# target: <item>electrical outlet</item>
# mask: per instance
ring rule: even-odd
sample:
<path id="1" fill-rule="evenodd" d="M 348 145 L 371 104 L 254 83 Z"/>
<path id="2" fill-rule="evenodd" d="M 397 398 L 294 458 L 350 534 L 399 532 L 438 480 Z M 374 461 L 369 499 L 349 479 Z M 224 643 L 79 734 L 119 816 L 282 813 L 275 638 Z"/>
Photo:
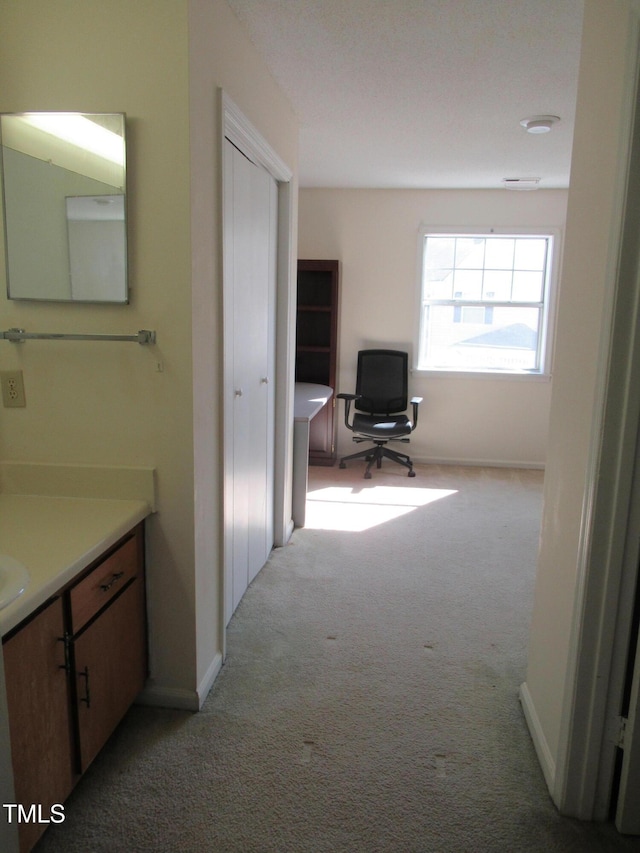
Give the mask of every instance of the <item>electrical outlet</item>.
<path id="1" fill-rule="evenodd" d="M 15 371 L 0 371 L 0 382 L 2 389 L 3 407 L 25 407 L 26 403 L 23 379 L 22 370 Z"/>

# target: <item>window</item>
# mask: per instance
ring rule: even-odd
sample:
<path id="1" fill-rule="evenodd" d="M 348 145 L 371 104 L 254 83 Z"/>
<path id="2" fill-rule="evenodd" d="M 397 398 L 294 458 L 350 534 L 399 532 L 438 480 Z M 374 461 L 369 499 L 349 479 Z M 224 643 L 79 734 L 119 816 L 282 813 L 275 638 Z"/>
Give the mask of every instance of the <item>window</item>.
<path id="1" fill-rule="evenodd" d="M 555 237 L 550 233 L 497 234 L 492 232 L 475 234 L 423 232 L 421 288 L 417 369 L 539 375 L 548 372 L 548 333 L 551 272 Z"/>

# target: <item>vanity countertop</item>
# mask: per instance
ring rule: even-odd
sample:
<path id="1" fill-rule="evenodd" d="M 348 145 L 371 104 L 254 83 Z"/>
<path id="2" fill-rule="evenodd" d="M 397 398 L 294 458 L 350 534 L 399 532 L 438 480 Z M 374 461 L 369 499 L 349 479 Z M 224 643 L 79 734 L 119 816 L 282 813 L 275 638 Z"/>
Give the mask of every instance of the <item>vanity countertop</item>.
<path id="1" fill-rule="evenodd" d="M 0 635 L 6 634 L 143 519 L 152 511 L 144 500 L 104 499 L 31 495 L 0 494 L 0 552 L 15 558 L 27 568 L 31 580 L 23 594 L 0 612 Z"/>

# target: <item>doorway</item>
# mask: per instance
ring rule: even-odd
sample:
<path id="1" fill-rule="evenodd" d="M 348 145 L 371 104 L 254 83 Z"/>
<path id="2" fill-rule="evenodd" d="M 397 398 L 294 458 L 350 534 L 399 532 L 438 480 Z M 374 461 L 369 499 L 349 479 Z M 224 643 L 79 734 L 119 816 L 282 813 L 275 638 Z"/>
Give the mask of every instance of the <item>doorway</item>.
<path id="1" fill-rule="evenodd" d="M 640 250 L 637 238 L 640 219 L 640 119 L 637 109 L 640 51 L 640 15 L 631 9 L 627 61 L 628 70 L 615 186 L 617 202 L 610 240 L 608 271 L 611 283 L 604 308 L 600 348 L 602 369 L 598 379 L 594 408 L 592 440 L 583 509 L 578 582 L 570 646 L 570 666 L 566 683 L 560 734 L 560 747 L 552 796 L 562 813 L 587 820 L 606 820 L 611 813 L 624 703 L 638 561 L 639 488 L 637 450 L 640 425 L 640 330 L 636 321 L 640 310 Z M 630 785 L 621 795 L 630 798 L 621 811 L 637 813 L 638 789 Z M 637 736 L 627 727 L 625 749 L 633 745 L 637 757 Z M 638 831 L 619 819 L 618 826 L 625 833 Z"/>

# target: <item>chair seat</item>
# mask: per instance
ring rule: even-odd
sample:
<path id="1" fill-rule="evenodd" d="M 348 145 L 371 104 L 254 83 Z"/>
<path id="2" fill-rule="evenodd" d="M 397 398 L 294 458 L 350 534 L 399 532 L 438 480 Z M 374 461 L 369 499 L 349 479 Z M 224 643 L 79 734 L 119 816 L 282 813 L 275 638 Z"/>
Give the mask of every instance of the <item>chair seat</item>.
<path id="1" fill-rule="evenodd" d="M 412 424 L 410 419 L 404 415 L 391 415 L 385 416 L 356 413 L 353 419 L 353 431 L 359 435 L 373 439 L 387 439 L 400 438 L 409 435 L 412 431 Z"/>

